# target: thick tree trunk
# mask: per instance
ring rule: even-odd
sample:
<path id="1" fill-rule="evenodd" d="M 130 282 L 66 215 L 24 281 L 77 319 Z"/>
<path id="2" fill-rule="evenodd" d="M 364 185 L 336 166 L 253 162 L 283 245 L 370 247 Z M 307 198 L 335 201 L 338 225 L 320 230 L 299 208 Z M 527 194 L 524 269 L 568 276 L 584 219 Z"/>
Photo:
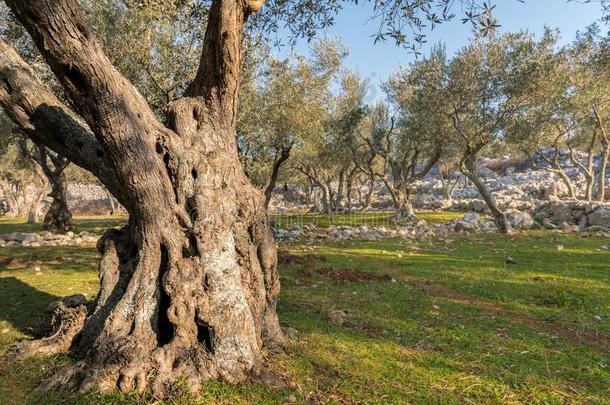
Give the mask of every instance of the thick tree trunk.
<path id="1" fill-rule="evenodd" d="M 22 63 L 17 70 L 4 67 L 19 62 L 16 55 L 0 53 L 0 89 L 0 100 L 16 122 L 28 128 L 28 134 L 93 172 L 113 193 L 129 213 L 129 224 L 121 230 L 108 230 L 98 244 L 102 257 L 100 264 L 100 289 L 93 310 L 74 339 L 70 335 L 79 328 L 68 328 L 58 347 L 57 336 L 46 341 L 48 354 L 69 345 L 79 360 L 49 380 L 46 388 L 78 373 L 81 389 L 143 391 L 149 383 L 157 395 L 164 395 L 169 384 L 181 378 L 196 392 L 202 381 L 221 377 L 230 382 L 243 381 L 260 370 L 265 352 L 277 348 L 283 341 L 275 308 L 280 288 L 275 244 L 266 220 L 263 194 L 254 188 L 242 170 L 237 154 L 235 121 L 241 59 L 241 34 L 247 15 L 261 7 L 263 0 L 213 0 L 210 9 L 200 69 L 184 96 L 169 104 L 166 125 L 160 123 L 137 90 L 109 63 L 75 0 L 29 1 L 6 0 L 19 20 L 24 24 L 81 115 L 95 134 L 95 138 L 66 117 L 65 107 L 36 84 L 36 90 L 45 95 L 46 105 L 23 103 L 25 110 L 14 110 L 14 99 L 26 99 L 30 93 L 24 91 L 37 80 L 20 80 L 16 87 L 13 79 L 30 69 Z M 57 130 L 47 139 L 42 128 L 63 128 L 78 137 L 78 141 Z"/>
<path id="2" fill-rule="evenodd" d="M 398 223 L 411 222 L 417 220 L 417 216 L 413 207 L 412 203 L 407 199 L 403 200 L 398 208 L 396 208 L 395 213 L 392 219 L 393 221 Z"/>
<path id="3" fill-rule="evenodd" d="M 121 231 L 109 231 L 98 245 L 103 256 L 100 268 L 101 288 L 94 311 L 87 321 L 73 348 L 86 355 L 88 367 L 85 371 L 84 387 L 111 388 L 118 385 L 122 390 L 143 389 L 151 372 L 155 373 L 154 388 L 161 393 L 166 384 L 183 377 L 194 391 L 206 379 L 222 377 L 231 382 L 243 381 L 261 365 L 263 346 L 272 349 L 282 341 L 275 309 L 279 286 L 275 245 L 266 223 L 262 196 L 250 183 L 241 170 L 236 152 L 232 153 L 227 133 L 209 137 L 208 151 L 217 150 L 216 158 L 211 162 L 193 152 L 185 180 L 195 188 L 187 191 L 176 183 L 175 190 L 153 189 L 137 210 L 130 210 L 130 224 Z M 184 217 L 169 210 L 166 196 L 182 201 L 188 215 Z M 211 195 L 204 190 L 219 190 Z"/>
<path id="4" fill-rule="evenodd" d="M 405 188 L 401 185 L 393 186 L 388 178 L 384 177 L 383 179 L 384 183 L 392 198 L 395 211 L 392 221 L 399 223 L 417 220 L 417 217 L 414 210 Z"/>
<path id="5" fill-rule="evenodd" d="M 506 234 L 511 232 L 511 228 L 505 213 L 498 208 L 486 184 L 479 178 L 476 166 L 476 155 L 469 155 L 465 158 L 462 170 L 463 174 L 470 179 L 477 188 L 481 196 L 486 203 L 494 219 L 494 221 L 499 231 Z"/>
<path id="6" fill-rule="evenodd" d="M 272 169 L 270 180 L 264 192 L 265 198 L 264 206 L 267 210 L 272 196 L 274 188 L 275 189 L 280 169 L 282 165 L 290 156 L 291 148 L 281 149 L 279 156 L 276 156 Z"/>
<path id="7" fill-rule="evenodd" d="M 63 233 L 74 230 L 72 215 L 67 204 L 67 180 L 63 170 L 59 173 L 53 173 L 47 177 L 51 184 L 51 193 L 48 195 L 53 198 L 51 204 L 45 215 L 43 223 L 43 228 L 48 231 L 56 233 L 56 232 Z"/>

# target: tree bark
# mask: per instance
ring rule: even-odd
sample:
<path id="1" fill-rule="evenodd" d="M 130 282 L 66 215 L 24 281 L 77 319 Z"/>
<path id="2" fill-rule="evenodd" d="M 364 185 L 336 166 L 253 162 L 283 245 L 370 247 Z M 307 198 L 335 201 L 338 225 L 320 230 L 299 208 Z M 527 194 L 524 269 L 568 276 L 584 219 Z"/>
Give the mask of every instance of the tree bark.
<path id="1" fill-rule="evenodd" d="M 58 174 L 54 173 L 48 177 L 51 184 L 51 192 L 49 195 L 52 199 L 51 204 L 45 215 L 43 223 L 43 228 L 48 231 L 56 233 L 64 233 L 73 230 L 73 219 L 67 203 L 67 181 L 65 173 L 62 172 Z"/>
<path id="2" fill-rule="evenodd" d="M 486 184 L 479 178 L 476 166 L 476 153 L 467 153 L 462 161 L 461 168 L 462 173 L 476 186 L 481 196 L 486 203 L 493 217 L 499 232 L 506 234 L 511 232 L 511 228 L 505 213 L 498 208 Z"/>
<path id="3" fill-rule="evenodd" d="M 43 173 L 38 173 L 40 181 L 40 185 L 36 189 L 32 198 L 29 205 L 28 211 L 28 215 L 27 224 L 39 224 L 40 211 L 42 202 L 44 196 L 45 190 L 48 184 L 45 177 Z"/>
<path id="4" fill-rule="evenodd" d="M 230 382 L 243 381 L 260 370 L 265 352 L 277 348 L 283 341 L 275 308 L 279 292 L 276 247 L 266 220 L 263 194 L 250 183 L 240 165 L 237 152 L 235 121 L 241 59 L 241 36 L 247 16 L 261 6 L 263 1 L 213 0 L 210 10 L 199 71 L 183 97 L 169 103 L 166 124 L 161 124 L 137 90 L 109 63 L 75 0 L 35 0 L 27 2 L 12 0 L 6 2 L 30 33 L 38 47 L 95 137 L 72 125 L 84 143 L 69 147 L 42 136 L 33 125 L 30 135 L 80 165 L 90 169 L 111 191 L 129 212 L 129 224 L 121 230 L 108 230 L 99 242 L 101 287 L 92 311 L 70 346 L 79 361 L 57 375 L 62 376 L 79 374 L 80 389 L 143 391 L 149 383 L 156 394 L 162 396 L 170 383 L 182 378 L 196 392 L 203 380 L 223 378 Z M 34 112 L 15 111 L 14 117 L 32 123 Z M 11 87 L 11 98 L 26 97 L 19 88 Z M 94 167 L 93 160 L 102 160 L 102 168 Z M 51 379 L 47 387 L 63 379 Z"/>
<path id="5" fill-rule="evenodd" d="M 43 222 L 43 228 L 48 231 L 56 233 L 64 233 L 73 230 L 72 215 L 67 204 L 67 180 L 64 172 L 70 163 L 68 160 L 50 151 L 45 146 L 35 145 L 32 151 L 28 146 L 25 138 L 19 145 L 23 155 L 33 161 L 36 165 L 38 174 L 45 190 L 50 183 L 52 192 L 48 195 L 52 198 L 51 204 L 45 215 Z"/>
<path id="6" fill-rule="evenodd" d="M 268 209 L 269 204 L 272 197 L 273 191 L 276 186 L 279 173 L 281 167 L 286 161 L 290 156 L 291 151 L 291 147 L 289 148 L 285 148 L 281 150 L 278 156 L 276 156 L 272 169 L 270 180 L 264 192 L 265 196 L 265 200 L 264 205 L 265 209 Z"/>

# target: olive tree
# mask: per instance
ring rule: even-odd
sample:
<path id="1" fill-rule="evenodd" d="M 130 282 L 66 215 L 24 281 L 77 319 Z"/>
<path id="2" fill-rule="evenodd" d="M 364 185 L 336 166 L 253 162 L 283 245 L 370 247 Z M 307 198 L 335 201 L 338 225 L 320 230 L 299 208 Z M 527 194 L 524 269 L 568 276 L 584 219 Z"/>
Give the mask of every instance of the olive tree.
<path id="1" fill-rule="evenodd" d="M 82 373 L 82 388 L 144 390 L 154 369 L 153 386 L 161 392 L 166 383 L 183 377 L 195 390 L 203 380 L 222 377 L 233 382 L 243 380 L 261 364 L 264 348 L 271 349 L 283 341 L 275 309 L 279 286 L 275 245 L 266 223 L 262 194 L 252 186 L 244 174 L 238 159 L 235 130 L 242 47 L 242 31 L 247 18 L 262 6 L 263 1 L 213 1 L 209 11 L 199 69 L 181 97 L 169 101 L 162 121 L 133 84 L 112 64 L 76 0 L 6 2 L 26 29 L 85 123 L 81 123 L 66 104 L 42 85 L 26 62 L 4 41 L 0 42 L 0 103 L 11 118 L 21 124 L 28 136 L 95 174 L 129 212 L 129 222 L 123 229 L 108 231 L 99 243 L 101 284 L 94 308 L 83 323 L 47 340 L 31 343 L 27 353 L 53 353 L 70 347 L 82 357 L 61 375 Z"/>
<path id="2" fill-rule="evenodd" d="M 204 18 L 194 18 L 201 40 L 196 72 L 161 106 L 153 99 L 147 100 L 138 86 L 139 79 L 116 68 L 120 61 L 109 58 L 101 39 L 77 0 L 5 0 L 54 74 L 66 97 L 58 97 L 39 81 L 26 61 L 3 39 L 0 43 L 0 105 L 34 142 L 45 146 L 96 176 L 129 212 L 129 222 L 123 229 L 107 231 L 98 245 L 102 258 L 100 262 L 100 290 L 90 314 L 75 313 L 52 338 L 23 345 L 17 355 L 56 353 L 70 348 L 78 359 L 50 380 L 48 386 L 79 374 L 82 388 L 144 390 L 149 382 L 160 395 L 167 383 L 183 378 L 194 391 L 206 379 L 223 378 L 231 382 L 242 381 L 260 369 L 265 351 L 276 347 L 283 341 L 275 308 L 279 292 L 276 247 L 266 221 L 263 194 L 252 185 L 240 165 L 237 149 L 236 130 L 243 33 L 247 20 L 263 6 L 264 0 L 212 0 Z M 414 1 L 404 0 L 393 2 L 375 2 L 375 9 L 388 18 L 392 38 L 402 39 L 400 22 L 420 22 L 422 13 L 431 24 L 452 18 L 451 3 L 445 0 Z M 326 10 L 339 9 L 342 1 L 299 2 L 272 0 L 259 26 L 268 27 L 294 9 L 304 18 L 288 18 L 290 29 L 302 28 L 304 35 L 315 30 Z M 486 12 L 468 17 L 493 30 L 494 21 Z M 165 3 L 124 1 L 124 7 Z M 434 17 L 433 5 L 444 5 L 441 18 Z M 114 10 L 118 1 L 107 3 Z M 174 54 L 179 63 L 183 56 Z"/>
<path id="3" fill-rule="evenodd" d="M 497 205 L 485 182 L 478 176 L 477 159 L 481 152 L 495 143 L 503 141 L 512 121 L 517 118 L 520 110 L 528 107 L 532 101 L 531 86 L 534 76 L 542 71 L 537 55 L 542 53 L 541 49 L 551 46 L 552 42 L 546 36 L 537 43 L 529 34 L 522 32 L 495 37 L 478 39 L 460 51 L 449 63 L 447 84 L 445 90 L 444 98 L 450 104 L 446 113 L 453 122 L 453 141 L 460 153 L 460 169 L 473 183 L 486 203 L 495 221 L 496 225 L 501 232 L 508 232 L 510 228 L 505 214 Z"/>
<path id="4" fill-rule="evenodd" d="M 256 68 L 262 71 L 258 80 L 246 84 L 242 89 L 243 106 L 240 112 L 239 130 L 240 136 L 240 156 L 246 161 L 249 176 L 264 189 L 266 208 L 269 204 L 281 170 L 294 151 L 310 141 L 312 137 L 318 136 L 323 132 L 325 104 L 330 96 L 330 85 L 337 74 L 346 51 L 338 42 L 327 40 L 319 40 L 311 46 L 313 56 L 309 59 L 296 55 L 281 61 L 270 56 L 264 66 Z"/>

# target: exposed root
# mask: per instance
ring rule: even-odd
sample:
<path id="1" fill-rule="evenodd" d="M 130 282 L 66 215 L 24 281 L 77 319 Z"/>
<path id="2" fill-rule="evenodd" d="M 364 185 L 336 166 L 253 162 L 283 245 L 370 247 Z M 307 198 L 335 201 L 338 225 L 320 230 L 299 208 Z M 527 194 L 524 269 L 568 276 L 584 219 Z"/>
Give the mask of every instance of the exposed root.
<path id="1" fill-rule="evenodd" d="M 46 392 L 55 387 L 65 385 L 72 381 L 75 375 L 81 372 L 85 366 L 84 361 L 80 361 L 69 365 L 57 371 L 50 377 L 44 380 L 36 387 L 35 392 L 40 393 Z"/>
<path id="2" fill-rule="evenodd" d="M 47 336 L 39 340 L 27 340 L 19 342 L 9 348 L 5 354 L 0 358 L 0 362 L 6 363 L 18 360 L 22 360 L 37 356 L 47 356 L 67 352 L 71 345 L 74 338 L 81 329 L 85 321 L 87 314 L 87 310 L 83 296 L 70 296 L 49 305 L 46 312 L 45 320 L 39 328 L 40 334 Z"/>

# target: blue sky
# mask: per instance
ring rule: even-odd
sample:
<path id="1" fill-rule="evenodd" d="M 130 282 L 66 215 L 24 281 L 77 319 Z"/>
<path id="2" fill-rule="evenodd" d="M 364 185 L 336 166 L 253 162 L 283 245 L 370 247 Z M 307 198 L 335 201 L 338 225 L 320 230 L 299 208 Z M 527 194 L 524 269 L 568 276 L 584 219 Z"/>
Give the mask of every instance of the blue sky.
<path id="1" fill-rule="evenodd" d="M 378 28 L 377 22 L 370 20 L 371 6 L 368 1 L 356 6 L 348 6 L 337 16 L 335 25 L 320 34 L 340 38 L 350 52 L 345 64 L 358 71 L 372 83 L 368 96 L 370 100 L 382 97 L 378 88 L 379 83 L 387 78 L 390 73 L 396 71 L 400 64 L 406 64 L 413 60 L 414 56 L 404 49 L 397 47 L 391 42 L 374 44 L 372 36 Z M 581 4 L 564 0 L 526 0 L 524 4 L 516 0 L 496 0 L 491 2 L 496 5 L 495 13 L 501 24 L 500 32 L 512 31 L 526 29 L 537 35 L 541 34 L 545 25 L 561 30 L 561 43 L 569 43 L 578 31 L 598 20 L 601 16 L 600 5 L 595 3 Z M 450 54 L 467 44 L 472 35 L 471 26 L 467 24 L 462 24 L 457 17 L 454 21 L 438 26 L 428 34 L 428 42 L 421 50 L 425 53 L 436 43 L 440 41 L 445 43 Z M 307 54 L 307 41 L 300 41 L 296 47 L 296 51 L 302 54 Z M 460 10 L 456 7 L 455 11 L 458 16 Z"/>

